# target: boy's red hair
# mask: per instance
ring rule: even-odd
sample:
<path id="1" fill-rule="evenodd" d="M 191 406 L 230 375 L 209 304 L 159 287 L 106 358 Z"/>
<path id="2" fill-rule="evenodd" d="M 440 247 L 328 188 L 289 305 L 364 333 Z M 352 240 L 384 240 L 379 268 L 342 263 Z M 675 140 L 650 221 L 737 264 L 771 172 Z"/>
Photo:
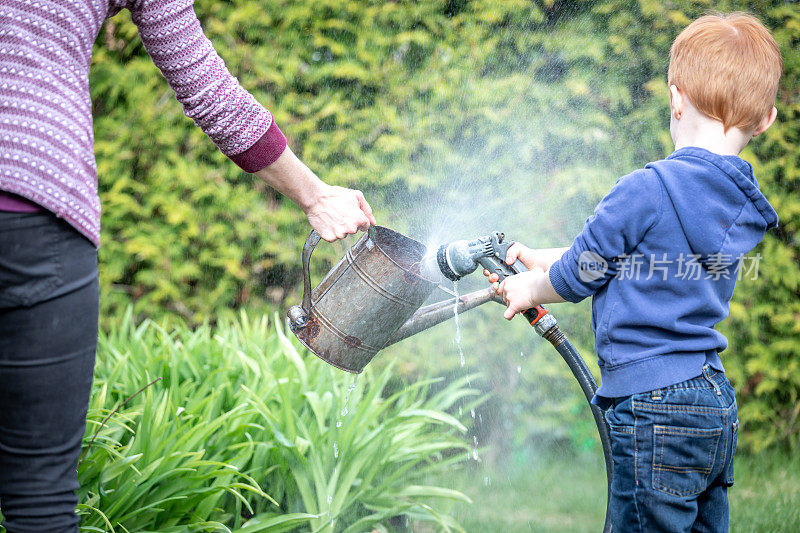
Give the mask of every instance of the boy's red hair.
<path id="1" fill-rule="evenodd" d="M 723 123 L 726 131 L 731 127 L 737 127 L 745 131 L 755 129 L 769 113 L 775 102 L 782 68 L 782 60 L 777 43 L 764 25 L 755 17 L 746 13 L 734 13 L 708 15 L 698 18 L 680 33 L 673 43 L 670 52 L 668 83 L 676 86 L 686 94 L 694 106 L 704 114 Z"/>

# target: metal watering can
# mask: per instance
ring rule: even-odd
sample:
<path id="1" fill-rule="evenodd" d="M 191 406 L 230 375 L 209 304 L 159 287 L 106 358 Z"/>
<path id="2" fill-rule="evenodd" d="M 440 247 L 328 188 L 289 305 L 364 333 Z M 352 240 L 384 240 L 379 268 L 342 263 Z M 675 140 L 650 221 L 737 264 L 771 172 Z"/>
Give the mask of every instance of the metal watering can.
<path id="1" fill-rule="evenodd" d="M 309 350 L 333 366 L 352 373 L 359 373 L 381 349 L 438 324 L 451 317 L 497 298 L 489 288 L 460 297 L 419 308 L 438 286 L 440 275 L 434 263 L 432 268 L 426 268 L 426 247 L 421 243 L 385 227 L 371 226 L 315 288 L 311 289 L 309 262 L 314 249 L 321 238 L 314 230 L 310 233 L 303 248 L 302 259 L 304 291 L 301 305 L 293 306 L 288 312 L 290 329 Z"/>

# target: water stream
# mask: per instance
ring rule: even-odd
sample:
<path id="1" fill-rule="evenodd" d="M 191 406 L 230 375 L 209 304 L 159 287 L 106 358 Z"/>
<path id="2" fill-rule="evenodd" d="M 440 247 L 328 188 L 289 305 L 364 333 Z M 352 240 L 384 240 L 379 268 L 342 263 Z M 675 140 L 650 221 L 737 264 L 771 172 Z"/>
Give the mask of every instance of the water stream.
<path id="1" fill-rule="evenodd" d="M 351 394 L 356 387 L 357 379 L 358 375 L 354 375 L 352 383 L 348 387 L 348 389 L 345 395 L 344 406 L 340 414 L 343 417 L 347 416 L 349 409 L 349 399 Z"/>
<path id="2" fill-rule="evenodd" d="M 354 375 L 353 380 L 345 392 L 344 403 L 343 407 L 338 413 L 336 421 L 336 428 L 341 428 L 343 424 L 343 418 L 347 416 L 349 412 L 349 400 L 352 393 L 356 389 L 358 375 Z M 334 440 L 333 447 L 334 457 L 336 460 L 332 477 L 336 477 L 339 467 L 339 451 L 338 440 Z M 332 512 L 332 507 L 333 495 L 329 493 L 327 496 L 327 502 L 329 506 L 330 523 L 331 531 L 333 531 L 334 525 L 334 518 Z"/>
<path id="3" fill-rule="evenodd" d="M 455 328 L 454 344 L 456 345 L 460 358 L 460 365 L 463 370 L 466 364 L 465 356 L 462 345 L 461 329 L 460 322 L 458 304 L 459 306 L 459 298 L 458 281 L 454 281 L 454 286 L 453 291 L 455 296 L 455 300 L 453 310 L 454 314 Z M 477 449 L 478 449 L 478 443 L 477 436 L 473 434 L 473 442 L 472 457 L 475 461 L 479 460 Z M 465 373 L 467 386 L 471 386 L 470 380 L 468 371 Z M 475 418 L 475 409 L 471 407 L 470 412 L 473 421 Z M 459 415 L 462 415 L 462 409 L 459 405 Z"/>

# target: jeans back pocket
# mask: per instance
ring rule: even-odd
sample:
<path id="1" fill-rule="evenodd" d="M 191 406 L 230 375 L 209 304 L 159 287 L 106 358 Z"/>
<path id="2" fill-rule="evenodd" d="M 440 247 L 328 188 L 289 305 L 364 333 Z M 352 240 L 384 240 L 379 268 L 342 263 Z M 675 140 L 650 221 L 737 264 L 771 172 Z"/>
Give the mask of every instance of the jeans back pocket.
<path id="1" fill-rule="evenodd" d="M 652 482 L 655 489 L 676 496 L 688 496 L 698 494 L 706 489 L 709 475 L 713 466 L 723 428 L 700 429 L 702 428 L 654 425 L 654 441 Z"/>

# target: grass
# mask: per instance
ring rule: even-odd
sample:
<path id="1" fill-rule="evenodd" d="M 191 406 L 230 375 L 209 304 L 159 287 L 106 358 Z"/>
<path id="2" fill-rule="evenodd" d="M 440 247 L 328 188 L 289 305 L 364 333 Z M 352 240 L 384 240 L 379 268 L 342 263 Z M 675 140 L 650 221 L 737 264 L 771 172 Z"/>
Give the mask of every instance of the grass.
<path id="1" fill-rule="evenodd" d="M 800 532 L 800 457 L 795 450 L 792 456 L 769 452 L 738 458 L 735 464 L 735 486 L 730 490 L 731 508 L 731 531 L 736 533 L 787 532 Z"/>
<path id="2" fill-rule="evenodd" d="M 548 454 L 524 465 L 509 465 L 492 470 L 479 465 L 439 483 L 464 492 L 474 503 L 457 505 L 449 512 L 468 532 L 490 532 L 501 531 L 505 533 L 532 532 L 595 532 L 601 531 L 605 508 L 605 475 L 601 457 L 588 454 L 577 456 Z M 774 452 L 765 452 L 758 455 L 736 457 L 736 483 L 729 491 L 731 513 L 730 528 L 731 533 L 800 532 L 800 456 Z"/>

